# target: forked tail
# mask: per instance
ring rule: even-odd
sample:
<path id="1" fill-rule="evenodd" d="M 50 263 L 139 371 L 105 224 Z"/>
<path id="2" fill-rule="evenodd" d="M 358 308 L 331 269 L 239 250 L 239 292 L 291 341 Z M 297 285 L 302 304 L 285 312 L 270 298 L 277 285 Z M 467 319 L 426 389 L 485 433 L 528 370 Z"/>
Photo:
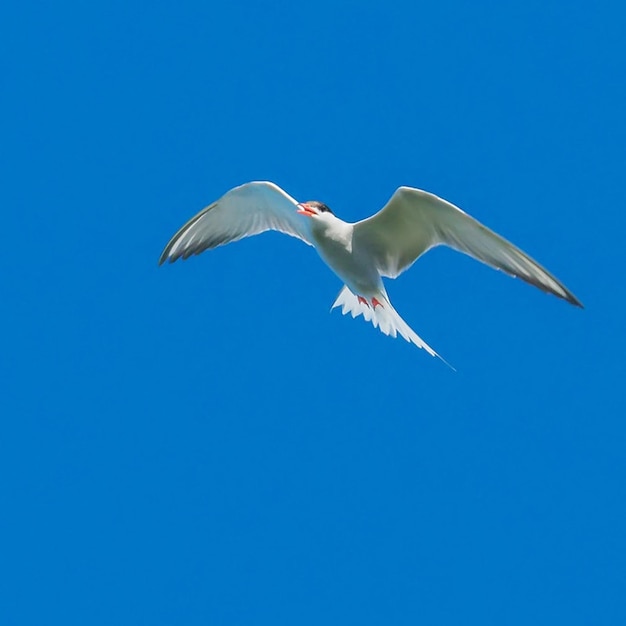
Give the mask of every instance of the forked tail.
<path id="1" fill-rule="evenodd" d="M 344 286 L 340 292 L 331 309 L 341 306 L 343 314 L 351 313 L 353 319 L 362 314 L 366 321 L 370 322 L 382 332 L 395 338 L 399 334 L 408 342 L 426 350 L 431 355 L 440 358 L 445 364 L 450 365 L 412 330 L 400 316 L 391 304 L 386 294 L 381 294 L 374 300 L 374 304 L 365 301 L 352 293 L 348 287 Z"/>

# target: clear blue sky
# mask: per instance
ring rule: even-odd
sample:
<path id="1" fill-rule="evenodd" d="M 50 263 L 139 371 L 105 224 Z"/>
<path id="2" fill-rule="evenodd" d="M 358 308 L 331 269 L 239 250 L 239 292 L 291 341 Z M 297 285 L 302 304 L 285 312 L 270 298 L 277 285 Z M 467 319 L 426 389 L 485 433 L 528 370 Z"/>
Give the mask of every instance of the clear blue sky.
<path id="1" fill-rule="evenodd" d="M 8 2 L 0 10 L 0 110 L 3 243 L 0 456 L 0 623 L 4 625 L 416 625 L 612 625 L 626 622 L 626 420 L 624 381 L 624 174 L 626 165 L 625 12 L 622 2 L 264 2 L 112 2 Z M 435 250 L 387 288 L 397 309 L 415 330 L 458 369 L 457 374 L 413 346 L 328 310 L 341 286 L 308 246 L 277 234 L 264 235 L 170 266 L 156 267 L 161 248 L 184 221 L 231 187 L 253 179 L 271 179 L 300 200 L 321 199 L 348 221 L 375 213 L 401 183 L 432 191 L 457 204 L 526 250 L 565 282 L 587 307 L 581 311 L 449 250 Z"/>

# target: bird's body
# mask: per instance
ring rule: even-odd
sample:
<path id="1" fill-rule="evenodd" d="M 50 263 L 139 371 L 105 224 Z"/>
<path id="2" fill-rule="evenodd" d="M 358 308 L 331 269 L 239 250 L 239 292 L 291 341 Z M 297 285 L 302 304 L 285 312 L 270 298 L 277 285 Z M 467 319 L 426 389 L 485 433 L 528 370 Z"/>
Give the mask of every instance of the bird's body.
<path id="1" fill-rule="evenodd" d="M 427 250 L 438 245 L 447 245 L 578 306 L 583 306 L 564 285 L 527 255 L 453 205 L 430 193 L 409 187 L 400 187 L 381 211 L 371 217 L 355 223 L 347 223 L 335 216 L 325 204 L 314 201 L 299 203 L 272 182 L 251 182 L 233 189 L 192 218 L 177 232 L 164 249 L 159 262 L 174 261 L 242 238 L 269 230 L 276 230 L 298 238 L 315 247 L 321 258 L 345 284 L 332 307 L 341 306 L 344 314 L 361 315 L 384 333 L 394 337 L 398 334 L 432 354 L 437 355 L 402 319 L 391 305 L 382 278 L 398 276 Z"/>
<path id="2" fill-rule="evenodd" d="M 354 293 L 365 297 L 378 295 L 384 288 L 381 277 L 372 257 L 368 255 L 362 247 L 354 246 L 354 225 L 342 221 L 329 212 L 321 215 L 319 219 L 311 220 L 311 234 L 318 254 L 334 272 L 350 289 Z"/>

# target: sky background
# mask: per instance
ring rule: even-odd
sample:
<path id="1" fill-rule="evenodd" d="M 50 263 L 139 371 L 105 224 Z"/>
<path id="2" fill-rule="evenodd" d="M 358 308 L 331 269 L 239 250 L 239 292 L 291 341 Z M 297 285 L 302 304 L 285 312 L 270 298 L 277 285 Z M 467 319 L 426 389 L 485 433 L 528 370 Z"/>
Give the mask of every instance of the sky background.
<path id="1" fill-rule="evenodd" d="M 10 2 L 0 8 L 0 168 L 2 211 L 0 454 L 0 624 L 12 625 L 212 625 L 617 624 L 626 622 L 626 408 L 624 385 L 624 175 L 626 164 L 624 2 L 368 2 L 109 2 Z M 342 285 L 306 245 L 273 232 L 159 269 L 157 259 L 171 235 L 190 217 L 233 186 L 255 179 L 274 181 L 299 200 L 322 199 L 343 219 L 354 221 L 378 211 L 399 184 L 424 188 L 454 202 L 537 258 L 585 303 L 582 311 L 449 250 L 437 249 L 387 287 L 395 306 L 414 330 L 456 367 L 457 372 L 400 339 L 394 341 L 360 321 L 327 312 Z"/>

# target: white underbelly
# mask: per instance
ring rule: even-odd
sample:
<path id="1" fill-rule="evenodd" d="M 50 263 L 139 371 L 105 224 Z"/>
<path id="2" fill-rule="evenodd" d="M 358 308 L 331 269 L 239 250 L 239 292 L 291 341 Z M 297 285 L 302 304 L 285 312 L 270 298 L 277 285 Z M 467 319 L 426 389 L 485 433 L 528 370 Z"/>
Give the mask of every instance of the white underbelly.
<path id="1" fill-rule="evenodd" d="M 354 294 L 366 296 L 379 294 L 382 289 L 382 282 L 378 270 L 369 259 L 360 257 L 342 243 L 327 239 L 316 241 L 316 248 L 320 256 L 340 279 L 347 285 Z"/>

